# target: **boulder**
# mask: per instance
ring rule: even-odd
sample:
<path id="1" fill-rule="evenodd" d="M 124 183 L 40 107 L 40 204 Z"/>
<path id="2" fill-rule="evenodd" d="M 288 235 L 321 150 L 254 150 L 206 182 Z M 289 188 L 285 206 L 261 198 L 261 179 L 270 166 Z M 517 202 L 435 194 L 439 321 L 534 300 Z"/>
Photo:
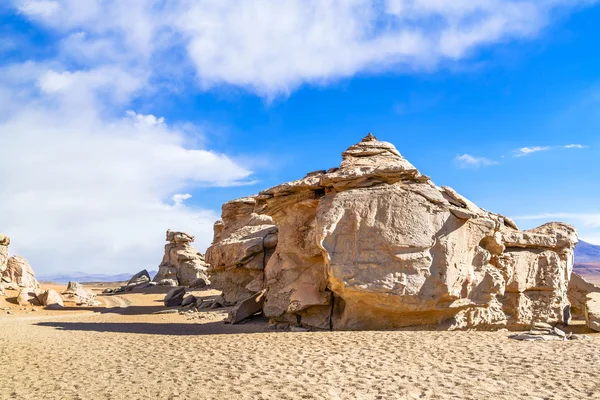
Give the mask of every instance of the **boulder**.
<path id="1" fill-rule="evenodd" d="M 164 305 L 167 307 L 172 307 L 179 306 L 182 304 L 186 291 L 185 287 L 178 287 L 170 290 L 167 294 L 164 299 Z"/>
<path id="2" fill-rule="evenodd" d="M 92 291 L 85 289 L 83 285 L 79 284 L 80 283 L 70 281 L 67 286 L 67 289 L 62 293 L 67 301 L 72 301 L 79 305 L 96 305 L 100 303 L 96 299 L 96 295 Z"/>
<path id="3" fill-rule="evenodd" d="M 137 286 L 146 285 L 151 281 L 150 276 L 147 270 L 145 269 L 136 274 L 128 281 L 127 286 Z"/>
<path id="4" fill-rule="evenodd" d="M 571 313 L 574 318 L 584 319 L 586 306 L 586 298 L 588 294 L 600 292 L 600 288 L 589 282 L 575 272 L 572 272 L 568 288 L 568 299 L 571 305 Z"/>
<path id="5" fill-rule="evenodd" d="M 320 329 L 387 329 L 417 325 L 430 325 L 458 329 L 526 328 L 534 322 L 567 323 L 570 317 L 567 289 L 573 265 L 573 250 L 578 240 L 576 230 L 570 225 L 554 222 L 523 232 L 508 218 L 482 209 L 449 187 L 438 187 L 406 160 L 393 145 L 369 135 L 343 153 L 340 168 L 310 173 L 301 179 L 276 186 L 253 196 L 229 202 L 223 206 L 222 220 L 215 224 L 214 239 L 206 254 L 213 286 L 222 290 L 225 300 L 238 302 L 265 289 L 263 312 L 273 322 Z"/>
<path id="6" fill-rule="evenodd" d="M 197 298 L 193 295 L 190 294 L 190 295 L 184 297 L 181 303 L 181 307 L 185 307 L 195 305 L 197 301 Z"/>
<path id="7" fill-rule="evenodd" d="M 38 305 L 38 300 L 36 295 L 34 291 L 30 288 L 22 288 L 19 292 L 18 296 L 17 297 L 17 303 L 21 306 Z"/>
<path id="8" fill-rule="evenodd" d="M 2 273 L 3 277 L 14 283 L 20 287 L 29 288 L 39 288 L 39 284 L 35 278 L 35 273 L 25 258 L 18 256 L 13 256 L 8 258 L 5 270 Z M 0 258 L 2 258 L 1 254 Z"/>
<path id="9" fill-rule="evenodd" d="M 38 295 L 38 298 L 42 306 L 49 308 L 57 308 L 64 307 L 63 299 L 59 293 L 52 289 L 47 289 Z"/>
<path id="10" fill-rule="evenodd" d="M 264 297 L 265 289 L 240 302 L 232 309 L 229 313 L 228 319 L 231 324 L 236 324 L 262 311 L 264 303 Z"/>
<path id="11" fill-rule="evenodd" d="M 190 289 L 199 289 L 204 288 L 210 285 L 211 284 L 210 280 L 206 277 L 202 277 L 193 281 L 189 286 Z"/>
<path id="12" fill-rule="evenodd" d="M 596 292 L 587 294 L 586 299 L 585 318 L 587 327 L 593 330 L 600 332 L 600 293 Z"/>
<path id="13" fill-rule="evenodd" d="M 165 280 L 171 280 L 176 282 L 176 285 L 188 286 L 195 282 L 197 279 L 202 278 L 208 281 L 207 271 L 208 267 L 204 260 L 204 256 L 195 249 L 191 244 L 194 240 L 194 236 L 188 234 L 183 232 L 176 232 L 168 230 L 166 235 L 166 239 L 169 243 L 165 246 L 165 253 L 157 274 L 152 281 L 159 283 Z"/>

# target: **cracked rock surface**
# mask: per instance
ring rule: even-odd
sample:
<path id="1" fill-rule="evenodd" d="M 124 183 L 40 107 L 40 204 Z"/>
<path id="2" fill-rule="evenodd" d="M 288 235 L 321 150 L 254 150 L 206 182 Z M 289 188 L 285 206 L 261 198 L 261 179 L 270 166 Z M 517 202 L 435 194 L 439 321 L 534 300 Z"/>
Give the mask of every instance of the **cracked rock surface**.
<path id="1" fill-rule="evenodd" d="M 228 202 L 223 207 L 222 220 L 216 223 L 213 245 L 206 251 L 212 279 L 227 301 L 238 302 L 265 289 L 264 314 L 273 321 L 320 329 L 385 329 L 416 325 L 435 325 L 449 329 L 519 327 L 529 327 L 535 322 L 566 323 L 570 317 L 567 290 L 574 260 L 573 251 L 578 239 L 576 231 L 571 225 L 554 222 L 523 232 L 508 218 L 482 209 L 449 187 L 438 187 L 402 156 L 393 145 L 369 135 L 345 151 L 340 167 L 312 173 L 301 179 L 276 186 L 253 196 Z"/>

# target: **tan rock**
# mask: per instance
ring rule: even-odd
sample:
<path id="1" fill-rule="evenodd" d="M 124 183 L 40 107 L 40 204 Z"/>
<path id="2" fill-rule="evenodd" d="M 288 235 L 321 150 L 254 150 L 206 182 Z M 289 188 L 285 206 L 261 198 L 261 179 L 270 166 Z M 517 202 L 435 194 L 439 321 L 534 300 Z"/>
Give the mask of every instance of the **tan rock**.
<path id="1" fill-rule="evenodd" d="M 2 274 L 6 269 L 8 265 L 8 247 L 10 243 L 10 238 L 6 235 L 0 233 L 0 276 L 2 276 Z"/>
<path id="2" fill-rule="evenodd" d="M 197 279 L 202 278 L 208 280 L 207 272 L 208 267 L 204 260 L 203 255 L 198 252 L 191 244 L 194 240 L 194 236 L 181 232 L 176 232 L 168 230 L 166 235 L 166 239 L 169 243 L 165 247 L 165 255 L 157 273 L 152 282 L 159 282 L 167 280 L 175 281 L 177 285 L 186 286 L 192 285 Z"/>
<path id="3" fill-rule="evenodd" d="M 228 300 L 237 301 L 266 288 L 263 313 L 273 321 L 321 329 L 381 329 L 415 325 L 438 325 L 450 328 L 472 328 L 529 327 L 535 321 L 569 322 L 567 288 L 573 264 L 573 250 L 577 240 L 576 230 L 567 224 L 551 223 L 529 231 L 519 231 L 513 221 L 503 216 L 485 211 L 449 187 L 438 187 L 412 165 L 389 143 L 378 141 L 371 134 L 344 152 L 340 168 L 313 172 L 301 179 L 276 186 L 251 197 L 232 201 L 224 204 L 222 220 L 215 225 L 215 238 L 207 253 L 213 279 Z"/>
<path id="4" fill-rule="evenodd" d="M 2 275 L 20 287 L 31 288 L 39 288 L 39 284 L 35 278 L 35 273 L 25 258 L 18 256 L 11 256 L 8 260 L 6 269 L 3 271 Z"/>
<path id="5" fill-rule="evenodd" d="M 222 291 L 226 301 L 231 302 L 241 301 L 264 289 L 264 270 L 277 245 L 278 237 L 278 230 L 271 217 L 254 212 L 257 202 L 256 197 L 248 197 L 228 202 L 222 206 L 222 221 L 218 221 L 215 225 L 215 235 L 212 246 L 207 249 L 206 260 L 210 266 L 209 271 L 213 287 Z"/>
<path id="6" fill-rule="evenodd" d="M 589 293 L 596 293 L 600 292 L 600 288 L 589 282 L 575 272 L 572 272 L 568 288 L 568 299 L 571 305 L 571 313 L 574 318 L 583 319 L 585 316 L 586 298 Z"/>
<path id="7" fill-rule="evenodd" d="M 587 327 L 596 331 L 600 331 L 600 293 L 595 292 L 593 293 L 589 293 L 586 297 L 586 301 L 585 318 Z"/>
<path id="8" fill-rule="evenodd" d="M 63 299 L 59 293 L 52 289 L 48 289 L 37 296 L 42 306 L 51 308 L 56 307 L 64 307 Z"/>
<path id="9" fill-rule="evenodd" d="M 97 297 L 92 291 L 85 289 L 85 287 L 77 282 L 72 282 L 68 282 L 67 288 L 62 294 L 66 300 L 76 303 L 78 305 L 97 305 L 98 303 L 96 299 Z"/>

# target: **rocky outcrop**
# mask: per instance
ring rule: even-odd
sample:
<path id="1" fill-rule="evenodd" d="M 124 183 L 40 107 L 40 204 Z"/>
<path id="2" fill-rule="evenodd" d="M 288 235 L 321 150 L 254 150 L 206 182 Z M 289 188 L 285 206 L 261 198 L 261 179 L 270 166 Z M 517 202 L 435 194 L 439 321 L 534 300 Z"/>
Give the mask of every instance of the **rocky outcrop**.
<path id="1" fill-rule="evenodd" d="M 127 286 L 142 286 L 147 285 L 151 282 L 150 276 L 147 270 L 145 269 L 136 274 L 128 281 Z"/>
<path id="2" fill-rule="evenodd" d="M 600 331 L 600 293 L 594 292 L 595 293 L 590 293 L 586 296 L 586 300 L 585 317 L 587 327 L 591 329 L 596 331 Z"/>
<path id="3" fill-rule="evenodd" d="M 77 282 L 69 281 L 67 287 L 67 288 L 62 294 L 66 300 L 76 303 L 78 305 L 82 305 L 95 306 L 101 303 L 97 301 L 97 297 L 92 291 L 85 289 L 84 286 Z"/>
<path id="4" fill-rule="evenodd" d="M 3 273 L 3 277 L 13 283 L 21 287 L 28 288 L 39 288 L 39 284 L 35 278 L 35 273 L 25 258 L 18 256 L 13 256 L 8 259 L 7 266 Z"/>
<path id="5" fill-rule="evenodd" d="M 223 295 L 226 301 L 231 302 L 241 301 L 264 289 L 264 268 L 274 252 L 277 245 L 277 228 L 271 217 L 257 212 L 257 201 L 255 197 L 248 197 L 228 202 L 222 206 L 222 220 L 216 223 L 214 229 L 214 245 L 209 248 L 206 253 L 206 259 L 210 266 L 209 272 L 211 277 L 213 287 L 223 291 Z"/>
<path id="6" fill-rule="evenodd" d="M 204 279 L 206 284 L 210 284 L 206 271 L 208 267 L 204 260 L 204 258 L 191 244 L 194 240 L 194 236 L 181 232 L 175 232 L 168 230 L 167 232 L 166 239 L 169 243 L 165 246 L 165 255 L 157 273 L 153 281 L 159 284 L 174 282 L 178 285 L 185 286 L 196 284 L 198 279 Z"/>
<path id="7" fill-rule="evenodd" d="M 539 321 L 551 323 L 569 322 L 567 288 L 573 265 L 573 249 L 578 240 L 575 228 L 561 223 L 550 223 L 529 231 L 520 231 L 510 218 L 483 210 L 449 187 L 438 187 L 399 154 L 393 145 L 370 135 L 344 152 L 340 168 L 314 172 L 301 179 L 268 189 L 255 196 L 225 203 L 221 220 L 216 224 L 213 245 L 206 251 L 213 278 L 227 300 L 239 301 L 266 288 L 263 313 L 273 321 L 323 329 L 382 329 L 416 325 L 437 325 L 452 329 L 469 328 L 528 327 Z"/>
<path id="8" fill-rule="evenodd" d="M 63 299 L 59 293 L 52 289 L 47 289 L 39 294 L 37 296 L 42 306 L 49 308 L 59 308 L 64 307 Z"/>
<path id="9" fill-rule="evenodd" d="M 0 233 L 0 276 L 2 276 L 8 265 L 8 260 L 9 256 L 8 249 L 10 242 L 10 238 L 6 235 Z"/>
<path id="10" fill-rule="evenodd" d="M 571 314 L 573 318 L 583 319 L 585 315 L 586 303 L 586 298 L 589 293 L 600 293 L 600 288 L 587 281 L 577 273 L 573 272 L 571 275 L 568 288 L 568 299 L 571 305 Z"/>
<path id="11" fill-rule="evenodd" d="M 167 307 L 172 307 L 179 306 L 182 304 L 186 291 L 184 287 L 177 287 L 170 290 L 167 294 L 164 299 L 164 305 Z"/>

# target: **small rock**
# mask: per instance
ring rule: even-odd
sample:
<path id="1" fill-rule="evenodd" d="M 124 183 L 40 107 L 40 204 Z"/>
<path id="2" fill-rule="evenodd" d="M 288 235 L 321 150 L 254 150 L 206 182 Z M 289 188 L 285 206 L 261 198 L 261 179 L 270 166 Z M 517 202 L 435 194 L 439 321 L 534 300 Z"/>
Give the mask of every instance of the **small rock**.
<path id="1" fill-rule="evenodd" d="M 187 296 L 182 300 L 181 307 L 187 307 L 195 305 L 197 299 L 193 294 L 192 296 L 191 294 Z"/>
<path id="2" fill-rule="evenodd" d="M 101 292 L 105 294 L 109 294 L 114 292 L 114 290 L 110 288 L 106 288 L 108 289 L 105 289 Z"/>
<path id="3" fill-rule="evenodd" d="M 158 285 L 163 286 L 167 286 L 176 287 L 179 285 L 178 281 L 177 281 L 173 279 L 163 279 L 158 282 Z"/>
<path id="4" fill-rule="evenodd" d="M 166 310 L 162 310 L 154 312 L 153 314 L 176 314 L 180 311 L 176 309 L 168 309 Z"/>
<path id="5" fill-rule="evenodd" d="M 183 287 L 177 287 L 175 288 L 170 290 L 167 294 L 164 299 L 164 305 L 168 307 L 172 307 L 179 306 L 181 305 L 186 292 L 186 289 Z"/>
<path id="6" fill-rule="evenodd" d="M 553 332 L 554 334 L 564 338 L 565 337 L 568 335 L 563 331 L 558 328 L 554 327 L 553 330 Z"/>
<path id="7" fill-rule="evenodd" d="M 206 277 L 201 277 L 196 279 L 188 286 L 193 289 L 202 288 L 203 288 L 210 285 L 211 284 L 210 280 Z"/>

